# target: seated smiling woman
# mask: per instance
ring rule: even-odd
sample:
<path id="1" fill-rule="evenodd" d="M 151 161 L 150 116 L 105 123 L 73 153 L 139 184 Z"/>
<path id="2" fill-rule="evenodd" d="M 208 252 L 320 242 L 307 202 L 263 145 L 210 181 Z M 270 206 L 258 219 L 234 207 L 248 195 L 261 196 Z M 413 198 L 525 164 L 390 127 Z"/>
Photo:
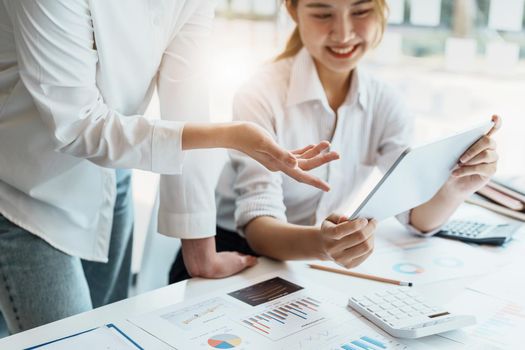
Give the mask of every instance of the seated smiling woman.
<path id="1" fill-rule="evenodd" d="M 386 24 L 387 6 L 385 0 L 288 0 L 285 5 L 297 26 L 284 51 L 275 61 L 263 67 L 236 95 L 233 108 L 235 120 L 247 120 L 257 123 L 269 132 L 276 141 L 285 148 L 294 149 L 306 144 L 314 145 L 326 140 L 331 141 L 331 148 L 340 154 L 341 159 L 312 170 L 312 174 L 326 181 L 333 190 L 328 193 L 321 193 L 270 171 L 238 152 L 230 152 L 230 161 L 224 168 L 217 187 L 216 196 L 218 210 L 216 243 L 218 251 L 237 251 L 247 254 L 262 255 L 281 260 L 298 259 L 332 260 L 347 268 L 356 267 L 373 252 L 375 220 L 358 219 L 351 221 L 336 213 L 362 184 L 375 166 L 385 172 L 401 152 L 409 146 L 414 123 L 400 96 L 389 86 L 358 66 L 364 55 L 380 42 Z M 498 157 L 494 141 L 489 135 L 482 138 L 463 155 L 457 169 L 437 194 L 428 202 L 397 217 L 413 233 L 430 236 L 442 225 L 463 201 L 487 182 L 496 169 Z M 174 282 L 188 277 L 179 252 L 170 274 L 170 281 Z M 306 156 L 312 149 L 307 147 L 297 151 Z M 499 118 L 494 117 L 496 130 L 499 126 Z"/>

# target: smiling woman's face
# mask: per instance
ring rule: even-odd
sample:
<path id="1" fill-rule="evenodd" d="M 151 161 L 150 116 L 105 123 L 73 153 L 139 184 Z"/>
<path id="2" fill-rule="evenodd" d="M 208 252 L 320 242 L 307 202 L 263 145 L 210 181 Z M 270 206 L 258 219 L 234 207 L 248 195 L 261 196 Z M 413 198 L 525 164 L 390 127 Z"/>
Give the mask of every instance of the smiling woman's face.
<path id="1" fill-rule="evenodd" d="M 374 46 L 381 31 L 380 17 L 377 13 L 373 0 L 298 0 L 297 6 L 293 6 L 289 0 L 288 8 L 292 16 L 297 23 L 303 44 L 315 60 L 317 64 L 321 64 L 323 68 L 336 73 L 348 74 L 351 70 L 355 68 L 358 62 L 369 49 Z"/>

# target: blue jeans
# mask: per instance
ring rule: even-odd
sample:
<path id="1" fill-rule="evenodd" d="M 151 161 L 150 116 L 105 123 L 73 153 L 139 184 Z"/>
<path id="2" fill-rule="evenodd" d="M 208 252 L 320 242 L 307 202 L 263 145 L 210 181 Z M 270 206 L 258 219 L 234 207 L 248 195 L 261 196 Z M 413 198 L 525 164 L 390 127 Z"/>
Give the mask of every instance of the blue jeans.
<path id="1" fill-rule="evenodd" d="M 130 281 L 130 274 L 133 222 L 132 202 L 130 185 L 132 173 L 128 170 L 117 170 L 117 193 L 109 251 L 109 263 L 92 262 L 68 255 L 53 247 L 40 238 L 17 226 L 0 215 L 0 310 L 6 321 L 10 333 L 16 333 L 51 322 L 126 298 Z"/>

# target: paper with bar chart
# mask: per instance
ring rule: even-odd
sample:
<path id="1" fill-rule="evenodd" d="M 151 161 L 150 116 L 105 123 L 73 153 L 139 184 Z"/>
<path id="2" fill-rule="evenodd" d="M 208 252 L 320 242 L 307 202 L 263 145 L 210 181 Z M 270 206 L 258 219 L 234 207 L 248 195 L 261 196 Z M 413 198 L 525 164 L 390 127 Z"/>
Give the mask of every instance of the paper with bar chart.
<path id="1" fill-rule="evenodd" d="M 253 307 L 238 316 L 236 321 L 264 336 L 275 341 L 289 336 L 300 331 L 314 326 L 344 313 L 348 313 L 348 311 L 332 303 L 324 301 L 318 296 L 313 297 L 310 292 L 302 287 L 278 277 L 229 293 L 230 296 Z"/>
<path id="2" fill-rule="evenodd" d="M 129 320 L 150 334 L 177 349 L 322 349 L 362 350 L 393 349 L 406 349 L 408 344 L 399 342 L 375 329 L 367 321 L 346 308 L 346 296 L 313 286 L 306 287 L 280 277 L 271 277 L 254 281 L 249 285 L 224 292 L 217 292 L 202 298 L 168 307 Z"/>

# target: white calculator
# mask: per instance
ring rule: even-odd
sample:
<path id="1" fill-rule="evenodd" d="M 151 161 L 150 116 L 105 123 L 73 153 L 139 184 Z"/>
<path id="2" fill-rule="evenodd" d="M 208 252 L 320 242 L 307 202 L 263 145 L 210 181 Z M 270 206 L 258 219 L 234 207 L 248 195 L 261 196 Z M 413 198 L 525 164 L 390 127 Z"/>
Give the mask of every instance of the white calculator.
<path id="1" fill-rule="evenodd" d="M 363 295 L 350 297 L 348 301 L 348 306 L 354 309 L 372 322 L 391 335 L 400 338 L 418 338 L 439 333 L 454 330 L 463 327 L 475 324 L 476 320 L 474 316 L 468 315 L 455 315 L 450 313 L 443 308 L 435 306 L 427 301 L 418 293 L 407 287 L 408 288 L 396 288 Z"/>

